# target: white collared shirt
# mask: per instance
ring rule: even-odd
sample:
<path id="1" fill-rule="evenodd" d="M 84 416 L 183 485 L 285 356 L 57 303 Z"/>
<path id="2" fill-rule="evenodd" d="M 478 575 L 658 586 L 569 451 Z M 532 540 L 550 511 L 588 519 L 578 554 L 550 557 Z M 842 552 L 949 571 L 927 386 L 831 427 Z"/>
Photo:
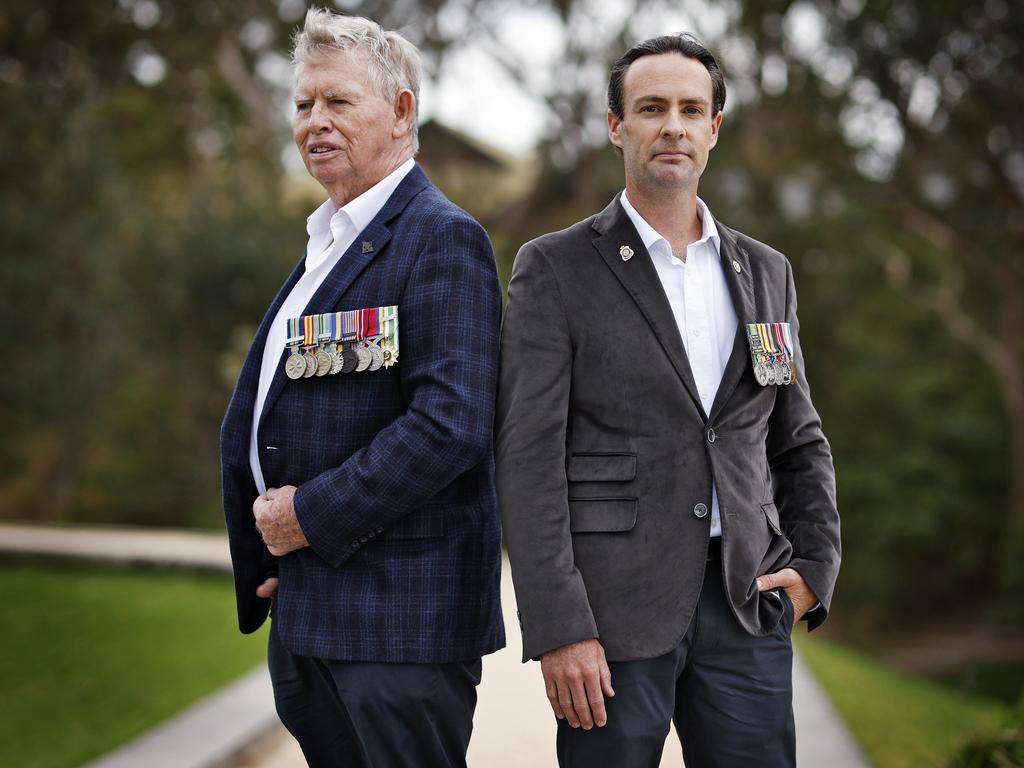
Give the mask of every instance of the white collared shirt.
<path id="1" fill-rule="evenodd" d="M 701 238 L 687 246 L 685 262 L 675 256 L 668 241 L 646 222 L 632 205 L 624 190 L 619 201 L 635 227 L 651 257 L 668 299 L 682 339 L 705 414 L 709 414 L 733 348 L 738 321 L 720 258 L 720 238 L 713 218 L 705 203 L 698 196 L 696 203 L 703 230 Z M 721 521 L 717 489 L 712 485 L 711 537 L 721 536 Z"/>
<path id="2" fill-rule="evenodd" d="M 257 432 L 260 417 L 274 376 L 280 364 L 281 354 L 287 343 L 287 319 L 300 316 L 319 287 L 357 237 L 373 220 L 416 163 L 411 157 L 371 188 L 338 209 L 329 198 L 307 218 L 307 231 L 309 238 L 306 251 L 305 270 L 281 306 L 271 325 L 263 352 L 257 396 L 254 405 L 249 454 L 250 464 L 257 489 L 261 495 L 265 494 L 266 486 L 259 459 Z"/>

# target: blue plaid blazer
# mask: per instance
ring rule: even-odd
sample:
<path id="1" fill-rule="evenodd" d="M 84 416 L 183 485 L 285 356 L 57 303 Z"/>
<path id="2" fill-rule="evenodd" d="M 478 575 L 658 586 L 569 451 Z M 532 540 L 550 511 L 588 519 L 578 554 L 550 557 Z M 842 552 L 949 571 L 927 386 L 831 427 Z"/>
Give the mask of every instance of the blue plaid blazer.
<path id="1" fill-rule="evenodd" d="M 495 497 L 492 434 L 498 360 L 501 295 L 491 243 L 482 227 L 430 183 L 417 164 L 319 287 L 303 315 L 397 304 L 400 354 L 396 366 L 375 370 L 289 381 L 279 365 L 260 418 L 257 435 L 261 465 L 268 487 L 296 485 L 295 506 L 298 520 L 311 546 L 279 558 L 270 557 L 254 525 L 251 506 L 258 495 L 249 465 L 249 438 L 263 350 L 271 321 L 304 270 L 304 259 L 297 264 L 263 318 L 242 369 L 221 428 L 223 497 L 233 565 L 240 630 L 249 633 L 263 625 L 272 602 L 255 596 L 255 588 L 275 569 L 281 579 L 272 615 L 285 647 L 300 655 L 343 660 L 434 663 L 472 659 L 505 646 L 500 604 L 501 532 Z M 364 253 L 363 242 L 372 242 L 372 251 Z"/>

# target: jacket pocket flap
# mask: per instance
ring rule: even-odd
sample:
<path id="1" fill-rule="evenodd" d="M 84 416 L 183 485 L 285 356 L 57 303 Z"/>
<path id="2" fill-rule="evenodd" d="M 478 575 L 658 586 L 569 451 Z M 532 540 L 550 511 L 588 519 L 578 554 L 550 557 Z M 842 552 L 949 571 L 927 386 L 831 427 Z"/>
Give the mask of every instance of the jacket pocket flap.
<path id="1" fill-rule="evenodd" d="M 632 530 L 636 523 L 638 502 L 637 498 L 570 498 L 568 502 L 570 515 L 570 532 L 575 533 L 598 532 L 620 532 Z"/>
<path id="2" fill-rule="evenodd" d="M 632 453 L 578 453 L 572 455 L 569 460 L 567 470 L 567 479 L 572 482 L 613 481 L 624 482 L 634 480 L 636 476 L 636 455 Z"/>
<path id="3" fill-rule="evenodd" d="M 769 526 L 775 534 L 782 535 L 782 533 L 778 511 L 774 503 L 770 502 L 761 505 Z"/>

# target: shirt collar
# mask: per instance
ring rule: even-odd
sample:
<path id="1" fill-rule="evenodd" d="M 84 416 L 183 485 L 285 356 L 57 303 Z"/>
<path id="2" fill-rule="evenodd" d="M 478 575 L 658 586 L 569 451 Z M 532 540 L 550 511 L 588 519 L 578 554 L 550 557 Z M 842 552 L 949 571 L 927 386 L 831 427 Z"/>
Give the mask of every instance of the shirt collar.
<path id="1" fill-rule="evenodd" d="M 310 237 L 328 232 L 332 227 L 346 220 L 352 224 L 357 232 L 363 231 L 380 211 L 405 177 L 415 165 L 414 159 L 410 158 L 376 184 L 340 208 L 329 198 L 307 218 L 307 231 Z"/>
<path id="2" fill-rule="evenodd" d="M 662 242 L 670 249 L 668 241 L 652 227 L 636 210 L 628 199 L 625 189 L 620 196 L 620 203 L 637 230 L 646 249 L 650 252 L 657 243 Z M 712 215 L 708 207 L 701 198 L 697 196 L 696 200 L 697 214 L 702 223 L 702 235 L 700 239 L 691 245 L 697 246 L 708 241 L 713 246 L 716 252 L 720 252 L 720 237 Z"/>

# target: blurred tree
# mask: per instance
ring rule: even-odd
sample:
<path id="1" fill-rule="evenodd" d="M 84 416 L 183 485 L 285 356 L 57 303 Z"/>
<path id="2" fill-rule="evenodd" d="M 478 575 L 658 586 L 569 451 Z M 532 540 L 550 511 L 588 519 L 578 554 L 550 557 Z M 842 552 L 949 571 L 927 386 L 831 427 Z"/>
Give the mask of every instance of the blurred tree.
<path id="1" fill-rule="evenodd" d="M 1014 590 L 1024 584 L 1024 320 L 1022 273 L 1024 157 L 1019 1 L 771 0 L 764 3 L 571 0 L 338 0 L 336 6 L 400 29 L 424 50 L 428 72 L 438 77 L 455 51 L 483 52 L 536 101 L 546 120 L 533 190 L 513 207 L 479 212 L 494 238 L 504 275 L 519 243 L 599 210 L 622 184 L 621 163 L 606 143 L 604 121 L 607 66 L 633 42 L 657 34 L 691 28 L 719 54 L 730 88 L 726 123 L 701 189 L 717 216 L 788 253 L 797 272 L 807 369 L 836 455 L 846 552 L 838 600 L 869 627 L 889 619 L 920 620 L 1000 594 L 1009 613 L 1022 608 Z M 166 0 L 113 0 L 84 4 L 0 1 L 0 277 L 11 370 L 0 382 L 0 516 L 177 524 L 218 522 L 216 428 L 256 322 L 304 244 L 303 223 L 313 200 L 281 171 L 287 132 L 288 38 L 306 8 L 304 0 L 235 0 L 175 4 Z M 555 34 L 553 53 L 522 33 L 525 23 Z"/>
<path id="2" fill-rule="evenodd" d="M 215 523 L 219 517 L 216 427 L 226 401 L 221 358 L 239 362 L 236 323 L 255 324 L 288 267 L 301 252 L 301 214 L 287 206 L 281 187 L 279 120 L 267 120 L 274 89 L 253 74 L 261 60 L 268 71 L 276 64 L 256 47 L 237 44 L 241 35 L 272 42 L 280 22 L 260 22 L 257 3 L 160 5 L 150 0 L 104 3 L 7 3 L 0 13 L 0 229 L 4 294 L 0 320 L 10 335 L 12 360 L 21 360 L 21 372 L 2 378 L 0 516 L 178 524 Z"/>

